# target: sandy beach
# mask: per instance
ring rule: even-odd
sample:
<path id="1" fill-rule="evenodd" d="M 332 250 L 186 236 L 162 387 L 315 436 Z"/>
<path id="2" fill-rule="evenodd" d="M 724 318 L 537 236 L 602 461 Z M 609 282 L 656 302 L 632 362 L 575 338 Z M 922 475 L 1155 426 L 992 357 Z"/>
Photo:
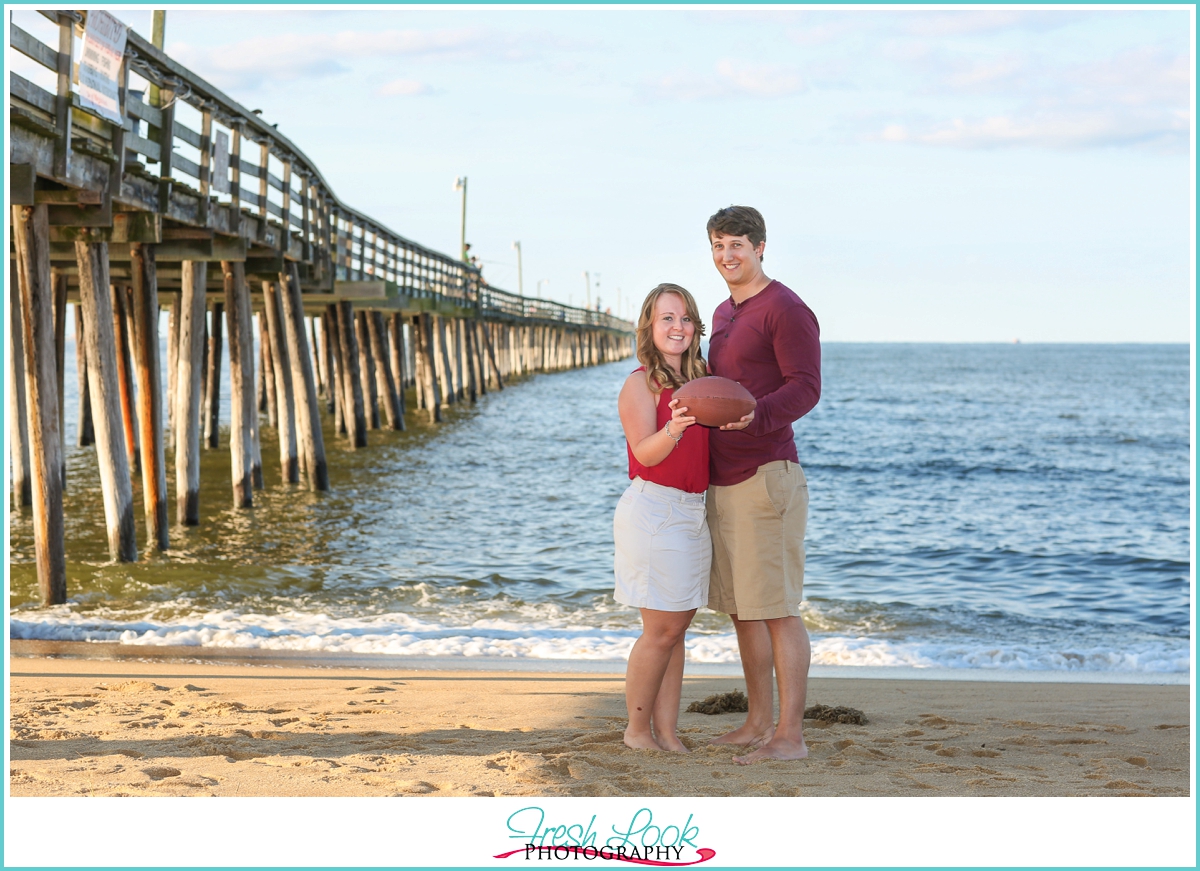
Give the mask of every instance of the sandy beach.
<path id="1" fill-rule="evenodd" d="M 859 708 L 869 721 L 863 726 L 806 721 L 810 758 L 801 762 L 768 762 L 748 767 L 733 764 L 734 748 L 706 743 L 740 722 L 740 714 L 683 713 L 679 726 L 690 755 L 624 748 L 623 675 L 419 670 L 400 663 L 388 668 L 320 668 L 272 661 L 250 664 L 142 658 L 106 660 L 25 655 L 31 645 L 18 643 L 11 661 L 10 780 L 12 796 L 146 795 L 163 796 L 832 796 L 836 795 L 1187 796 L 1189 787 L 1189 687 L 1183 686 L 850 679 L 812 679 L 808 703 Z M 686 677 L 684 704 L 744 686 L 740 678 Z"/>

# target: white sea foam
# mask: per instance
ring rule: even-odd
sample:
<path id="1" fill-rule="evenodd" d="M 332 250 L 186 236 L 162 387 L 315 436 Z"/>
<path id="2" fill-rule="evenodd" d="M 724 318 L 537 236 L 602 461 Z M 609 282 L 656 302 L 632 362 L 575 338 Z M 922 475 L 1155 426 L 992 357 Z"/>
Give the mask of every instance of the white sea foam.
<path id="1" fill-rule="evenodd" d="M 12 619 L 10 628 L 11 638 L 122 643 L 131 646 L 181 646 L 410 656 L 625 661 L 638 633 L 634 627 L 598 629 L 587 625 L 519 623 L 505 620 L 479 620 L 467 625 L 449 626 L 395 612 L 370 618 L 336 618 L 325 615 L 289 611 L 271 615 L 223 611 L 170 621 L 124 621 L 90 617 L 54 608 L 43 620 Z M 813 665 L 998 670 L 1074 673 L 1078 672 L 1159 675 L 1189 673 L 1191 652 L 1186 641 L 1145 641 L 1117 650 L 1081 643 L 1073 647 L 1012 643 L 1002 647 L 977 640 L 953 642 L 813 633 Z M 734 633 L 690 633 L 686 645 L 691 662 L 718 664 L 739 662 Z"/>

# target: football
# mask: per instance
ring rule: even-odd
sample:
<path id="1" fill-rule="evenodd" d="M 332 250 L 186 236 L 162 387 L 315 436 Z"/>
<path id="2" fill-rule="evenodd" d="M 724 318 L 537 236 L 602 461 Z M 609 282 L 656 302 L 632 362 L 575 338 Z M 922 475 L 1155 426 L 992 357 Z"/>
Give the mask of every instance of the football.
<path id="1" fill-rule="evenodd" d="M 756 401 L 753 395 L 738 382 L 719 376 L 707 376 L 690 381 L 675 391 L 672 398 L 679 400 L 679 406 L 687 406 L 687 414 L 696 418 L 698 423 L 710 427 L 717 427 L 737 421 L 756 408 Z"/>

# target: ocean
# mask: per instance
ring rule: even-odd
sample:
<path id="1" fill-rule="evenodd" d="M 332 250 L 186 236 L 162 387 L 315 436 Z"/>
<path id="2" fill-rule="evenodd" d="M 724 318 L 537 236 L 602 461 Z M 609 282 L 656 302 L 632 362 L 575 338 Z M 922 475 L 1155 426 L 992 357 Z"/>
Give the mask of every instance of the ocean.
<path id="1" fill-rule="evenodd" d="M 1187 683 L 1190 673 L 1190 357 L 1187 345 L 934 345 L 829 343 L 823 348 L 823 398 L 795 427 L 795 442 L 811 488 L 804 615 L 812 638 L 814 673 Z M 47 609 L 38 604 L 30 513 L 10 517 L 10 637 L 120 643 L 124 645 L 281 650 L 508 667 L 541 666 L 620 669 L 639 631 L 638 613 L 612 601 L 612 512 L 629 479 L 615 396 L 634 361 L 524 379 L 467 407 L 453 407 L 438 428 L 410 409 L 406 433 L 371 432 L 369 449 L 352 452 L 326 427 L 332 492 L 323 495 L 280 483 L 275 431 L 263 428 L 266 485 L 251 512 L 232 510 L 227 439 L 202 456 L 201 526 L 171 528 L 171 551 L 152 555 L 145 547 L 140 481 L 134 480 L 141 561 L 131 565 L 109 561 L 94 449 L 74 447 L 78 401 L 72 348 L 67 343 L 67 604 Z M 687 636 L 689 669 L 737 672 L 737 643 L 727 617 L 701 610 Z"/>

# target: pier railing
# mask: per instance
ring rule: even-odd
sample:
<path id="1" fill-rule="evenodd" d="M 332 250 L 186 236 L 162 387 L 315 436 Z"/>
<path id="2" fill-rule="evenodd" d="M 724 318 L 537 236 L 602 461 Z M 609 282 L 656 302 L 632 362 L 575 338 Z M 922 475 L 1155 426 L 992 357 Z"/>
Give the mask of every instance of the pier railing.
<path id="1" fill-rule="evenodd" d="M 521 296 L 489 286 L 476 267 L 404 237 L 340 200 L 316 164 L 277 128 L 129 29 L 120 75 L 121 123 L 114 123 L 86 107 L 72 88 L 75 44 L 87 14 L 71 10 L 40 11 L 59 28 L 56 48 L 10 22 L 10 46 L 57 76 L 57 92 L 47 91 L 15 72 L 10 73 L 12 204 L 53 203 L 52 243 L 62 244 L 82 237 L 64 222 L 89 230 L 82 238 L 171 244 L 159 251 L 159 260 L 182 259 L 245 260 L 248 273 L 277 274 L 280 259 L 298 263 L 303 291 L 336 293 L 338 283 L 387 281 L 390 294 L 412 299 L 439 299 L 477 310 L 481 317 L 533 319 L 625 332 L 633 325 L 610 314 Z M 182 102 L 199 114 L 199 129 L 193 129 L 176 117 Z M 37 178 L 58 182 L 65 190 L 35 190 Z M 208 231 L 200 239 L 170 224 Z M 151 217 L 150 222 L 128 218 L 131 213 Z M 349 297 L 355 290 L 349 285 L 338 296 Z"/>

